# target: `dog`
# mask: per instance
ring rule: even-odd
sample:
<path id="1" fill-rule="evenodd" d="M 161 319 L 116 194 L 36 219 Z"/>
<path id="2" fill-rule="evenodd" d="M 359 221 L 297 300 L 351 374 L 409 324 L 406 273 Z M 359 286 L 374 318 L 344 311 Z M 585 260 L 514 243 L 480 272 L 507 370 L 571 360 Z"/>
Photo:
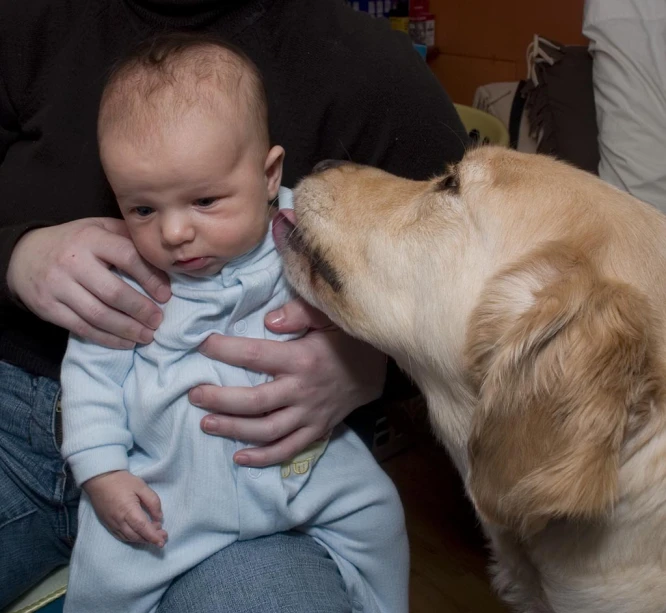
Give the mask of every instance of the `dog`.
<path id="1" fill-rule="evenodd" d="M 666 604 L 666 218 L 656 210 L 587 173 L 550 158 L 489 146 L 471 150 L 442 176 L 422 182 L 400 178 L 374 168 L 339 161 L 322 163 L 294 189 L 294 213 L 283 213 L 274 224 L 275 240 L 283 255 L 288 278 L 298 292 L 346 332 L 380 348 L 413 378 L 426 397 L 431 424 L 462 476 L 493 552 L 492 581 L 501 598 L 522 613 L 665 613 Z"/>

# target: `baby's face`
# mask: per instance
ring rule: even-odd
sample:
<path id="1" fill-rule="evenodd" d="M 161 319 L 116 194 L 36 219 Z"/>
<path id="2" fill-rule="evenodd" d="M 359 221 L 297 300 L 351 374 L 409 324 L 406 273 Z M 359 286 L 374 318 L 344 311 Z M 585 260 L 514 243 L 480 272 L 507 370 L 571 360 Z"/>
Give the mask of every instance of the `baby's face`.
<path id="1" fill-rule="evenodd" d="M 283 150 L 277 146 L 267 152 L 253 132 L 238 122 L 213 122 L 205 116 L 188 114 L 174 125 L 152 135 L 134 139 L 107 130 L 100 142 L 100 153 L 105 171 L 138 252 L 149 262 L 167 273 L 183 273 L 194 276 L 215 275 L 229 261 L 251 250 L 264 238 L 269 222 L 268 202 L 276 197 L 281 179 Z"/>

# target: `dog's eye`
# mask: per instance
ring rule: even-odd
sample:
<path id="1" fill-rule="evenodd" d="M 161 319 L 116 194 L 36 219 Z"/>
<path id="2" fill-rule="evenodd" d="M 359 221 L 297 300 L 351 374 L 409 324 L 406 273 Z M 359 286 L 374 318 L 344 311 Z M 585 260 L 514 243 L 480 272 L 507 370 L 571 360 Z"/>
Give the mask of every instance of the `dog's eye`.
<path id="1" fill-rule="evenodd" d="M 437 186 L 438 191 L 447 191 L 457 193 L 459 189 L 460 185 L 458 174 L 454 171 L 449 173 L 448 175 L 441 179 Z"/>

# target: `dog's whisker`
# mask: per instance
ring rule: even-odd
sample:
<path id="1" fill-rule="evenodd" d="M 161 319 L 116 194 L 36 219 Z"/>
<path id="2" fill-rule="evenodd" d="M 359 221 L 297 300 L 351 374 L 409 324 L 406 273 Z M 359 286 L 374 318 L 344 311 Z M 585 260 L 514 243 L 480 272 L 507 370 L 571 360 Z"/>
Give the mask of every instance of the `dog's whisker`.
<path id="1" fill-rule="evenodd" d="M 462 138 L 460 132 L 455 130 L 448 124 L 440 120 L 439 125 L 445 128 L 455 136 L 460 142 L 463 148 L 464 152 L 467 152 L 471 144 L 473 144 L 466 131 L 462 133 L 467 136 L 467 142 Z"/>
<path id="2" fill-rule="evenodd" d="M 353 162 L 352 158 L 348 151 L 345 147 L 343 143 L 339 138 L 338 141 L 340 144 L 340 145 L 347 156 L 348 160 L 351 162 Z"/>

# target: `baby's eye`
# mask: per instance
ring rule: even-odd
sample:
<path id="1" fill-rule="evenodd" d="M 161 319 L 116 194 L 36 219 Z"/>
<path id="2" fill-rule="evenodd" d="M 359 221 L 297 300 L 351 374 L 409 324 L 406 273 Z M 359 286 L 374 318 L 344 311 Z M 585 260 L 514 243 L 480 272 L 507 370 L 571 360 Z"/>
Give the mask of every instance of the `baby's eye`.
<path id="1" fill-rule="evenodd" d="M 149 216 L 153 211 L 153 210 L 155 210 L 150 207 L 144 206 L 139 206 L 134 208 L 134 211 L 138 216 L 143 217 Z"/>
<path id="2" fill-rule="evenodd" d="M 211 205 L 219 198 L 217 197 L 203 197 L 205 198 L 200 198 L 195 200 L 195 204 L 202 207 L 206 207 Z"/>

